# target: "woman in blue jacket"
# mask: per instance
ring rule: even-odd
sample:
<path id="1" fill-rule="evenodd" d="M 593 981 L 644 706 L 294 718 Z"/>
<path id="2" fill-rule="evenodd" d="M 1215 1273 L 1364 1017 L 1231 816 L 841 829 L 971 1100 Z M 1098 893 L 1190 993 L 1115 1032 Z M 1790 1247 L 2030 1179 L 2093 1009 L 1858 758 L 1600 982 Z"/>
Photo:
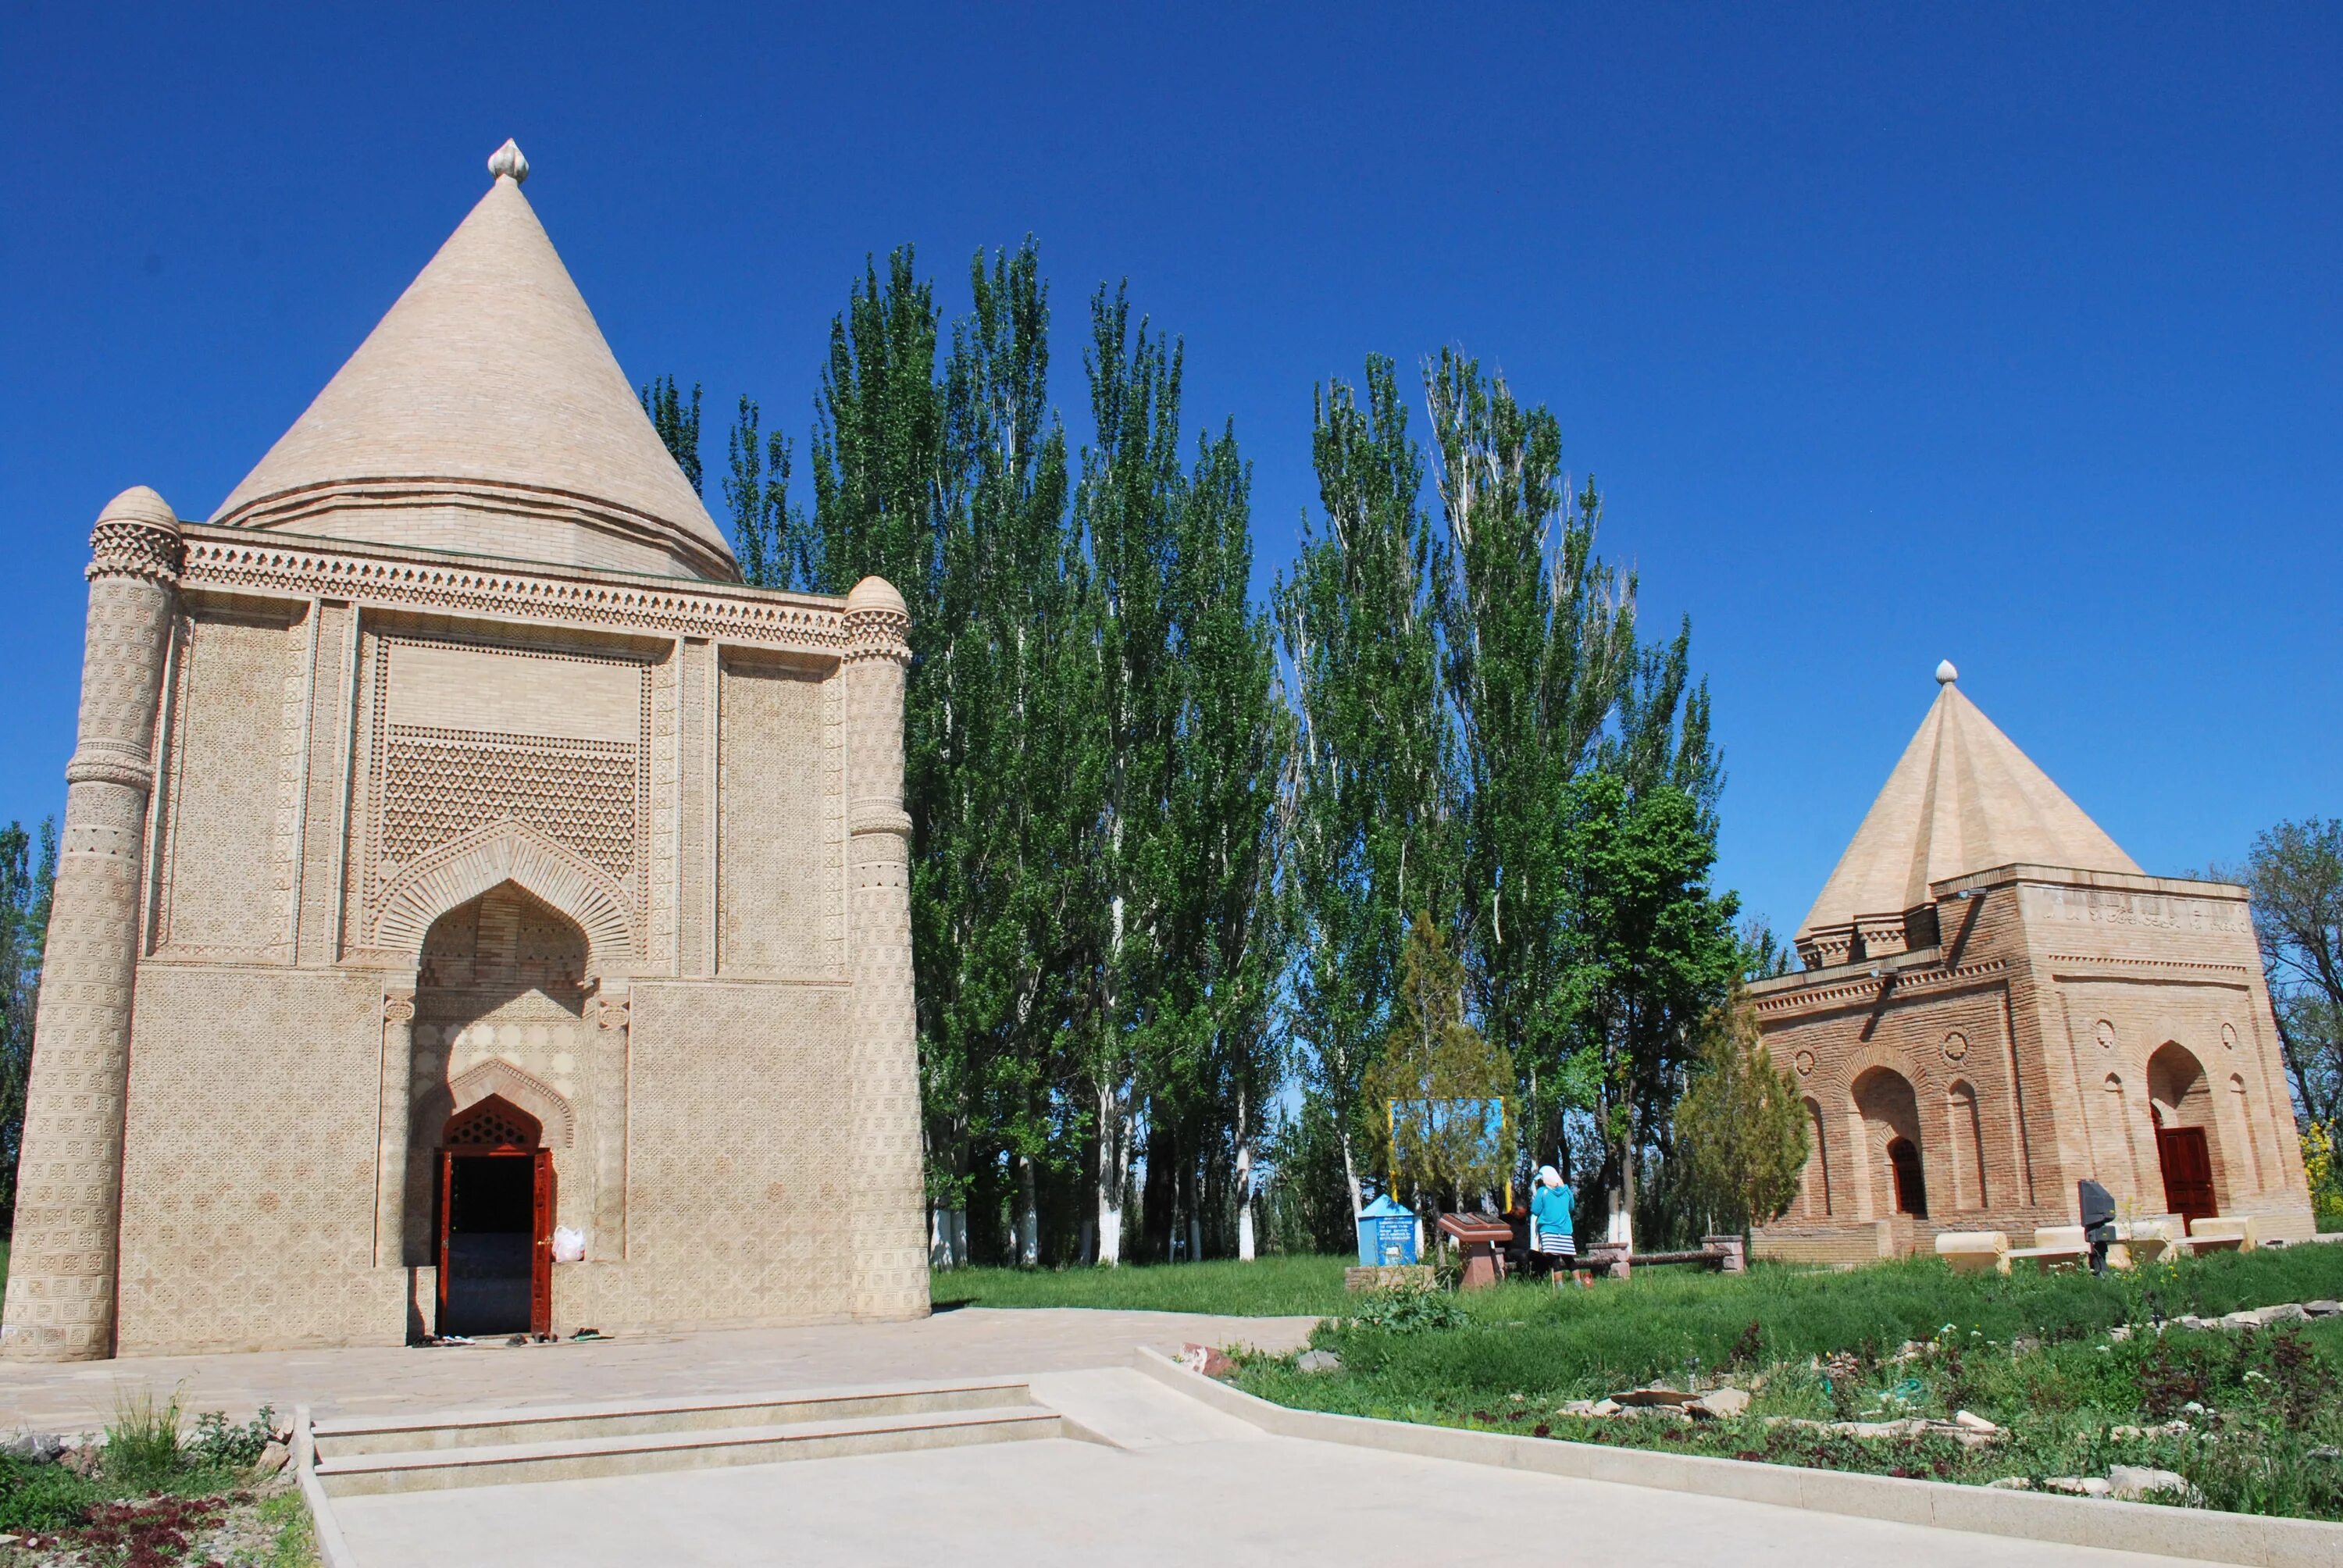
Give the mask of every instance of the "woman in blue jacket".
<path id="1" fill-rule="evenodd" d="M 1554 1166 L 1541 1166 L 1531 1203 L 1534 1250 L 1545 1257 L 1550 1270 L 1566 1271 L 1574 1260 L 1575 1252 L 1573 1227 L 1574 1196 Z"/>

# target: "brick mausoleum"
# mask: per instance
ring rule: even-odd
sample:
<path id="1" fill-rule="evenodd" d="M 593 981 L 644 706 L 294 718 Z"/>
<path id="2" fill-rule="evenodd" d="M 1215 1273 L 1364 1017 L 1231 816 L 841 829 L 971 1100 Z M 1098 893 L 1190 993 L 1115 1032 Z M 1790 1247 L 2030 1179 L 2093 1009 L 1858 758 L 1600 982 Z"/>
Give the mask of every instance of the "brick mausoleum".
<path id="1" fill-rule="evenodd" d="M 528 166 L 508 142 L 488 193 L 308 409 L 205 524 L 184 523 L 154 490 L 130 489 L 105 508 L 93 537 L 84 686 L 37 1031 L 1 1350 L 23 1359 L 404 1341 L 417 1332 L 722 1325 L 918 1315 L 927 1311 L 901 749 L 907 618 L 900 595 L 874 578 L 842 600 L 754 588 L 649 423 L 520 188 Z"/>
<path id="2" fill-rule="evenodd" d="M 1938 668 L 1939 694 L 1795 937 L 1804 970 L 1752 988 L 1764 1040 L 1803 1090 L 1812 1146 L 1799 1197 L 1784 1219 L 1755 1232 L 1758 1256 L 1847 1261 L 1929 1250 L 1942 1230 L 2006 1230 L 2022 1245 L 2034 1227 L 2075 1224 L 2077 1181 L 2100 1181 L 2127 1215 L 2254 1216 L 2262 1237 L 2302 1238 L 2314 1222 L 2246 890 L 2233 885 L 2147 876 L 1959 691 L 1951 665 Z"/>

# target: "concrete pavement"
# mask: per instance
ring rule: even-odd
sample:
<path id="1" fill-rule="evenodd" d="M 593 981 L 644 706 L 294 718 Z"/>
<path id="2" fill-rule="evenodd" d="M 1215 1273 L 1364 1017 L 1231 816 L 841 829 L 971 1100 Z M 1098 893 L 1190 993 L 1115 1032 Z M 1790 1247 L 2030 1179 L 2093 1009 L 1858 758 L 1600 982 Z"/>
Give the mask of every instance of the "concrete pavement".
<path id="1" fill-rule="evenodd" d="M 1298 1349 L 1317 1320 L 1060 1309 L 1006 1311 L 965 1307 L 914 1322 L 694 1332 L 528 1346 L 330 1349 L 119 1360 L 71 1364 L 0 1363 L 0 1431 L 95 1432 L 113 1418 L 121 1402 L 145 1390 L 160 1398 L 177 1387 L 188 1413 L 218 1409 L 240 1419 L 266 1402 L 286 1415 L 304 1402 L 318 1416 L 765 1391 L 1126 1366 L 1135 1347 L 1244 1343 L 1272 1351 Z"/>
<path id="2" fill-rule="evenodd" d="M 336 1515 L 361 1568 L 458 1568 L 538 1564 L 566 1568 L 836 1563 L 1022 1568 L 1078 1565 L 1389 1564 L 1414 1568 L 1446 1563 L 1630 1563 L 1661 1568 L 1875 1566 L 1928 1568 L 2171 1565 L 2171 1560 L 1946 1531 L 1271 1436 L 1123 1369 L 1035 1379 L 1034 1392 L 1117 1445 L 1059 1440 L 670 1473 L 336 1500 Z"/>

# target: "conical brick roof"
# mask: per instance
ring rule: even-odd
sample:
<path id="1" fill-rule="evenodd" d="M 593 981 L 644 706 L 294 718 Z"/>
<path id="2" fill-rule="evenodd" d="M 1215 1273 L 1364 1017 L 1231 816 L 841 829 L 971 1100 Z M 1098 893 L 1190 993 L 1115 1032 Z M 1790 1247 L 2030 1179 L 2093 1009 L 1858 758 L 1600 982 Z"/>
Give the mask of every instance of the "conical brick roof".
<path id="1" fill-rule="evenodd" d="M 528 166 L 509 142 L 491 162 L 494 184 L 314 402 L 219 507 L 213 523 L 725 579 L 739 578 L 729 545 L 662 443 L 521 188 Z"/>
<path id="2" fill-rule="evenodd" d="M 1950 664 L 1939 667 L 1939 694 L 1799 929 L 1799 938 L 1866 916 L 1896 914 L 1928 901 L 1930 883 L 2007 864 L 2023 863 L 2138 875 L 2141 869 L 1959 690 Z"/>

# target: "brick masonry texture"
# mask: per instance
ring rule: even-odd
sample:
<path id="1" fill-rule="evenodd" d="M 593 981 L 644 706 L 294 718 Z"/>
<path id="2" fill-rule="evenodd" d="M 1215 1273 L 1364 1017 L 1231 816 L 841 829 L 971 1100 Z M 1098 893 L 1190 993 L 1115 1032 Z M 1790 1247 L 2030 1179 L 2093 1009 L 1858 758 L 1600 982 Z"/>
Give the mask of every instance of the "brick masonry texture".
<path id="1" fill-rule="evenodd" d="M 437 1285 L 437 1173 L 450 1120 L 481 1106 L 551 1149 L 557 1221 L 587 1234 L 586 1261 L 551 1268 L 555 1330 L 764 1325 L 926 1312 L 901 738 L 908 624 L 898 595 L 874 580 L 845 601 L 739 587 L 725 547 L 653 435 L 512 180 L 506 177 L 326 395 L 208 526 L 180 523 L 151 490 L 125 492 L 94 532 L 87 646 L 0 1352 L 24 1359 L 402 1342 L 431 1328 Z M 584 409 L 548 447 L 527 432 Z"/>
<path id="2" fill-rule="evenodd" d="M 1929 1249 L 1940 1230 L 2001 1230 L 2026 1246 L 2035 1227 L 2075 1224 L 2078 1181 L 2102 1182 L 2127 1217 L 2169 1213 L 2157 1128 L 2203 1130 L 2218 1212 L 2256 1216 L 2263 1237 L 2299 1239 L 2313 1228 L 2300 1152 L 2246 891 L 2233 885 L 2147 877 L 1956 691 L 1946 671 L 1939 699 L 1798 937 L 1806 970 L 1752 988 L 1761 1030 L 1776 1065 L 1795 1075 L 1805 1103 L 1811 1154 L 1791 1211 L 1755 1235 L 1759 1255 L 1841 1263 Z M 1926 1211 L 1900 1198 L 1890 1147 L 1900 1141 L 1916 1154 Z M 1874 911 L 1860 905 L 1866 895 L 1911 906 Z"/>

